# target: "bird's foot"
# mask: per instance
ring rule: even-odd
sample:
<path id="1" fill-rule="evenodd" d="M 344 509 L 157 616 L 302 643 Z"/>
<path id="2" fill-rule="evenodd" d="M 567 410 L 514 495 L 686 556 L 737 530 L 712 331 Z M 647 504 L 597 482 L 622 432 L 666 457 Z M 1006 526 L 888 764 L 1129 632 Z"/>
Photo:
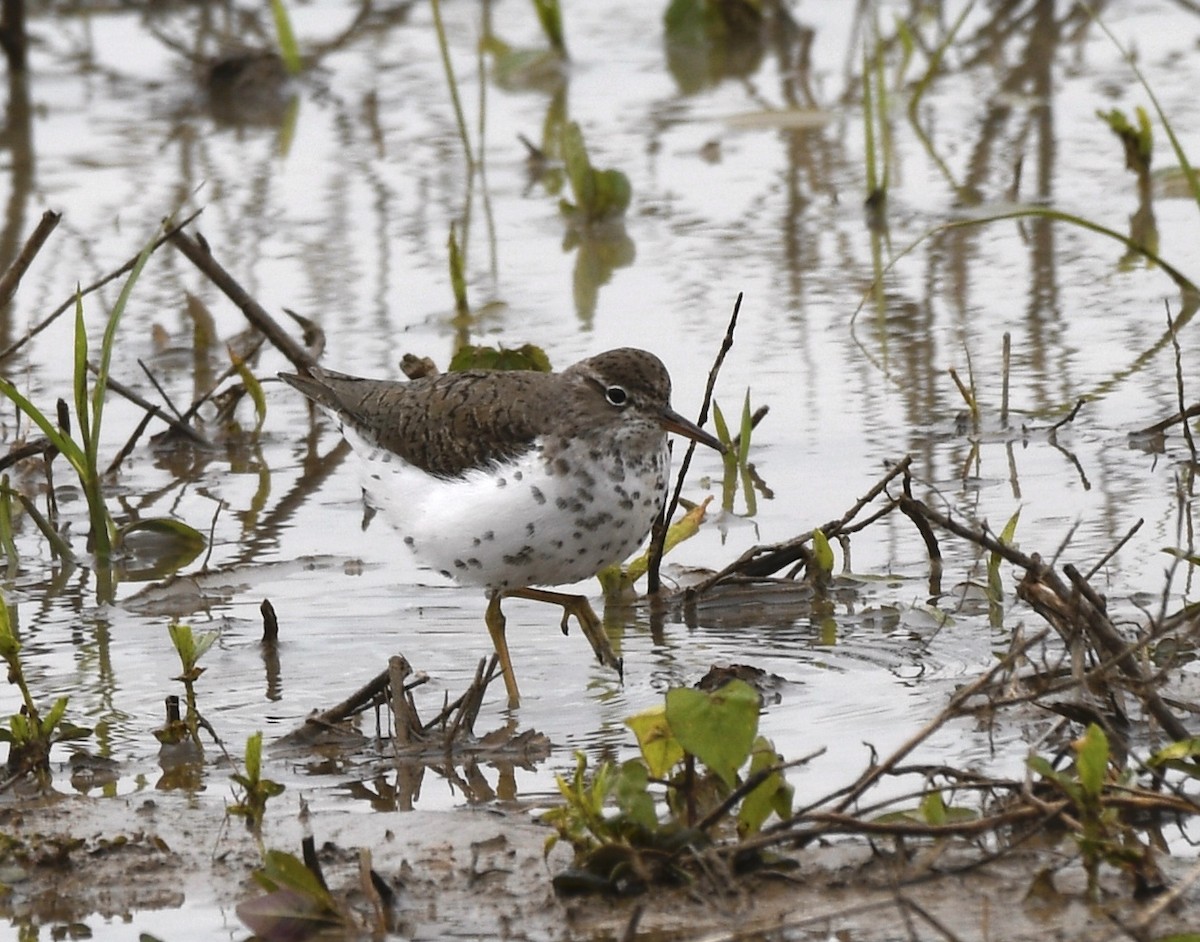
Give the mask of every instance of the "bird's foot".
<path id="1" fill-rule="evenodd" d="M 585 597 L 533 588 L 507 590 L 503 595 L 559 605 L 563 611 L 561 627 L 564 634 L 568 634 L 569 620 L 574 615 L 600 663 L 616 670 L 623 681 L 623 660 L 615 654 L 601 621 Z"/>

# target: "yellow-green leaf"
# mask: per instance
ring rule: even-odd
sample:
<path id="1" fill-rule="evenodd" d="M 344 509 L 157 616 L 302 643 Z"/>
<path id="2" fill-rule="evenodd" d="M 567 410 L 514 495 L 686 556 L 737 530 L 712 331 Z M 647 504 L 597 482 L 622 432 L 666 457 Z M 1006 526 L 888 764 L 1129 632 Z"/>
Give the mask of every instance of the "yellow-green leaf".
<path id="1" fill-rule="evenodd" d="M 673 736 L 666 717 L 666 706 L 660 704 L 628 718 L 624 722 L 634 733 L 651 776 L 660 779 L 665 778 L 670 770 L 684 758 L 684 750 L 677 739 Z"/>
<path id="2" fill-rule="evenodd" d="M 834 554 L 828 541 L 821 529 L 814 529 L 812 535 L 814 565 L 819 572 L 825 575 L 831 574 L 834 566 Z"/>
<path id="3" fill-rule="evenodd" d="M 1074 743 L 1077 754 L 1076 764 L 1080 782 L 1085 795 L 1094 797 L 1100 794 L 1106 779 L 1109 754 L 1109 746 L 1106 734 L 1099 725 L 1092 723 L 1088 727 L 1083 737 Z"/>

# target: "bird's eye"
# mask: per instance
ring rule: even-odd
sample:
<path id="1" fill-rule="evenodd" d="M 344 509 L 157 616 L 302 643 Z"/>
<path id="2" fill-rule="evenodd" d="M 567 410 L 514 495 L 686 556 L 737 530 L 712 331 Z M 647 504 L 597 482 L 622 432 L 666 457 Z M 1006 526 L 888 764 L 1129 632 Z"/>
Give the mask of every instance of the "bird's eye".
<path id="1" fill-rule="evenodd" d="M 614 406 L 621 407 L 627 404 L 628 400 L 628 394 L 624 388 L 618 385 L 610 385 L 605 390 L 605 396 L 607 401 Z"/>

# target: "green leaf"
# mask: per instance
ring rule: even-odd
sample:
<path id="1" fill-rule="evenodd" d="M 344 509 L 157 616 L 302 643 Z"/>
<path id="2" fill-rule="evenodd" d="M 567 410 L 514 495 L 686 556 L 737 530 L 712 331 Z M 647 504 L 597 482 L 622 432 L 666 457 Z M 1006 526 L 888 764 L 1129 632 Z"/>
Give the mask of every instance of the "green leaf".
<path id="1" fill-rule="evenodd" d="M 158 236 L 169 226 L 169 220 L 165 220 L 144 244 L 124 283 L 107 321 L 101 344 L 95 379 L 91 394 L 90 422 L 85 404 L 87 380 L 87 340 L 83 317 L 82 296 L 77 290 L 76 314 L 75 395 L 81 436 L 87 461 L 82 476 L 85 485 L 98 476 L 97 463 L 104 404 L 117 330 L 130 299 L 133 289 L 154 249 Z M 93 519 L 93 527 L 97 530 L 108 522 Z"/>
<path id="2" fill-rule="evenodd" d="M 685 757 L 684 748 L 672 734 L 671 728 L 667 721 L 666 706 L 660 704 L 628 718 L 624 722 L 634 733 L 651 776 L 660 779 L 666 778 L 670 770 Z"/>
<path id="3" fill-rule="evenodd" d="M 1143 107 L 1139 106 L 1135 110 L 1137 122 L 1136 128 L 1121 110 L 1115 108 L 1107 112 L 1097 111 L 1096 115 L 1107 124 L 1122 143 L 1125 154 L 1127 168 L 1140 174 L 1149 173 L 1153 150 L 1153 136 L 1148 114 Z"/>
<path id="4" fill-rule="evenodd" d="M 534 7 L 540 24 L 545 35 L 552 48 L 563 58 L 567 56 L 560 5 L 558 0 L 533 0 Z"/>
<path id="5" fill-rule="evenodd" d="M 742 836 L 758 832 L 773 811 L 782 821 L 791 816 L 793 789 L 778 770 L 770 774 L 744 798 L 738 812 L 738 832 Z M 782 764 L 783 758 L 776 752 L 772 743 L 764 737 L 757 737 L 754 743 L 748 775 L 752 776 Z"/>
<path id="6" fill-rule="evenodd" d="M 989 618 L 992 625 L 997 628 L 1003 621 L 1003 607 L 1004 591 L 1001 570 L 1002 557 L 997 551 L 989 554 L 987 564 L 987 587 L 986 592 L 989 605 Z M 1012 545 L 1020 513 L 1019 507 L 1009 519 L 999 537 L 999 542 L 1005 545 Z"/>
<path id="7" fill-rule="evenodd" d="M 814 529 L 812 533 L 814 564 L 819 572 L 825 576 L 831 576 L 834 564 L 834 555 L 828 540 L 820 529 Z"/>
<path id="8" fill-rule="evenodd" d="M 714 399 L 713 410 L 714 432 L 719 441 L 726 447 L 722 457 L 723 470 L 721 504 L 722 508 L 726 513 L 733 513 L 738 481 L 737 468 L 737 455 L 732 446 L 732 440 L 727 421 L 718 403 Z"/>
<path id="9" fill-rule="evenodd" d="M 261 774 L 262 732 L 257 731 L 247 738 L 244 761 L 246 772 L 246 777 L 252 781 L 258 780 Z"/>
<path id="10" fill-rule="evenodd" d="M 1101 794 L 1107 775 L 1108 762 L 1110 754 L 1107 736 L 1099 725 L 1093 723 L 1088 726 L 1083 737 L 1073 745 L 1077 752 L 1076 765 L 1079 776 L 1079 780 L 1085 795 L 1096 798 Z"/>
<path id="11" fill-rule="evenodd" d="M 1179 548 L 1168 547 L 1164 547 L 1161 551 L 1181 560 L 1186 562 L 1190 565 L 1195 567 L 1200 566 L 1200 555 L 1191 554 L 1186 551 Z"/>
<path id="12" fill-rule="evenodd" d="M 753 430 L 753 416 L 750 405 L 750 392 L 748 388 L 744 399 L 739 438 L 739 446 L 737 460 L 739 466 L 744 468 L 747 463 L 751 437 Z"/>
<path id="13" fill-rule="evenodd" d="M 1053 767 L 1047 759 L 1039 755 L 1027 757 L 1026 764 L 1031 770 L 1045 778 L 1054 778 L 1060 775 Z"/>
<path id="14" fill-rule="evenodd" d="M 506 370 L 528 370 L 542 372 L 551 372 L 551 365 L 548 357 L 541 347 L 531 344 L 525 344 L 518 348 L 495 347 L 466 344 L 458 349 L 451 360 L 448 369 L 453 372 L 475 369 Z"/>
<path id="15" fill-rule="evenodd" d="M 87 738 L 91 736 L 94 731 L 90 728 L 78 726 L 69 721 L 64 720 L 60 725 L 55 737 L 56 741 L 61 742 L 77 740 Z"/>
<path id="16" fill-rule="evenodd" d="M 284 888 L 294 890 L 322 904 L 331 911 L 336 911 L 335 902 L 329 891 L 323 886 L 318 878 L 302 861 L 291 854 L 277 850 L 269 850 L 264 854 L 264 866 L 253 874 L 255 879 L 268 890 Z"/>
<path id="17" fill-rule="evenodd" d="M 186 669 L 195 662 L 195 641 L 191 627 L 185 624 L 172 622 L 168 626 L 168 632 L 171 641 Z"/>
<path id="18" fill-rule="evenodd" d="M 67 696 L 61 696 L 55 701 L 50 710 L 41 722 L 41 733 L 43 737 L 48 737 L 62 719 L 65 713 L 68 701 Z"/>
<path id="19" fill-rule="evenodd" d="M 66 434 L 25 397 L 6 379 L 0 376 L 0 393 L 14 403 L 18 409 L 37 425 L 40 430 L 68 461 L 76 472 L 82 477 L 86 472 L 84 453 L 72 438 Z"/>
<path id="20" fill-rule="evenodd" d="M 563 130 L 562 150 L 565 167 L 573 195 L 582 209 L 595 197 L 592 191 L 591 166 L 580 128 L 577 122 L 569 122 Z"/>
<path id="21" fill-rule="evenodd" d="M 946 821 L 946 806 L 940 791 L 935 791 L 924 796 L 919 805 L 920 814 L 925 823 L 932 825 L 943 825 Z"/>
<path id="22" fill-rule="evenodd" d="M 19 556 L 15 541 L 15 533 L 13 525 L 12 506 L 13 492 L 9 486 L 9 477 L 5 475 L 0 478 L 0 550 L 8 561 L 9 574 L 13 576 L 19 564 Z"/>
<path id="23" fill-rule="evenodd" d="M 999 537 L 1000 542 L 1007 546 L 1013 545 L 1016 529 L 1020 515 L 1020 508 L 1011 515 Z"/>
<path id="24" fill-rule="evenodd" d="M 10 730 L 13 741 L 24 744 L 31 741 L 33 730 L 27 717 L 22 714 L 12 714 L 9 719 Z"/>
<path id="25" fill-rule="evenodd" d="M 712 500 L 710 495 L 671 524 L 664 541 L 663 558 L 679 544 L 697 534 Z M 616 564 L 597 574 L 607 599 L 627 585 L 631 585 L 647 571 L 649 560 L 649 549 L 629 562 L 627 569 L 622 573 L 620 565 Z"/>
<path id="26" fill-rule="evenodd" d="M 21 647 L 12 630 L 7 601 L 2 593 L 0 593 L 0 658 L 10 662 L 17 657 Z"/>
<path id="27" fill-rule="evenodd" d="M 618 806 L 627 819 L 647 831 L 653 832 L 658 826 L 657 814 L 653 797 L 648 791 L 649 777 L 647 765 L 638 759 L 631 759 L 622 764 L 614 783 L 614 796 Z"/>
<path id="28" fill-rule="evenodd" d="M 736 461 L 736 456 L 731 456 L 731 438 L 727 423 L 719 406 L 715 399 L 713 402 L 713 410 L 714 432 L 719 441 L 726 446 L 725 457 L 733 457 Z"/>
<path id="29" fill-rule="evenodd" d="M 999 553 L 994 552 L 989 555 L 987 567 L 988 579 L 988 596 L 993 601 L 999 603 L 1003 596 L 1003 585 L 1000 573 L 1002 558 Z M 1019 507 L 1009 519 L 999 537 L 999 542 L 1007 546 L 1012 545 L 1020 513 Z"/>
<path id="30" fill-rule="evenodd" d="M 196 641 L 196 650 L 195 659 L 198 661 L 212 646 L 219 637 L 219 632 L 215 630 L 202 633 Z"/>
<path id="31" fill-rule="evenodd" d="M 1200 738 L 1191 738 L 1174 742 L 1156 752 L 1147 760 L 1147 764 L 1152 767 L 1163 765 L 1170 762 L 1176 762 L 1188 759 L 1193 759 L 1200 756 Z"/>
<path id="32" fill-rule="evenodd" d="M 189 625 L 178 623 L 170 623 L 167 628 L 173 645 L 179 654 L 185 675 L 191 674 L 200 658 L 208 651 L 219 636 L 219 632 L 215 631 L 204 632 L 197 637 Z"/>
<path id="33" fill-rule="evenodd" d="M 1063 789 L 1073 800 L 1077 798 L 1079 791 L 1078 783 L 1068 775 L 1056 770 L 1046 758 L 1036 755 L 1029 757 L 1026 761 L 1027 766 L 1033 771 Z"/>
<path id="34" fill-rule="evenodd" d="M 716 691 L 708 693 L 690 688 L 670 689 L 666 695 L 666 718 L 672 733 L 686 752 L 690 753 L 721 778 L 728 787 L 735 788 L 738 770 L 748 757 L 757 732 L 759 705 L 758 695 L 752 687 L 740 680 L 733 680 Z"/>
<path id="35" fill-rule="evenodd" d="M 121 527 L 118 532 L 122 538 L 138 532 L 147 532 L 169 537 L 180 546 L 198 552 L 204 549 L 207 543 L 206 537 L 199 531 L 184 522 L 169 517 L 155 517 L 134 521 Z"/>
<path id="36" fill-rule="evenodd" d="M 88 353 L 88 340 L 82 302 L 82 293 L 77 285 L 75 309 L 74 359 L 73 368 L 73 388 L 76 417 L 79 427 L 80 439 L 83 443 L 84 452 L 90 457 L 91 453 L 90 414 L 87 403 Z M 77 470 L 81 477 L 85 476 L 87 464 L 83 462 Z"/>
<path id="37" fill-rule="evenodd" d="M 84 440 L 89 443 L 88 453 L 93 460 L 93 473 L 95 458 L 98 454 L 104 401 L 106 393 L 112 355 L 118 327 L 129 302 L 133 289 L 154 249 L 158 235 L 164 230 L 167 224 L 163 222 L 144 245 L 124 283 L 108 319 L 103 336 L 92 395 L 92 424 Z M 81 300 L 78 306 L 82 311 Z"/>

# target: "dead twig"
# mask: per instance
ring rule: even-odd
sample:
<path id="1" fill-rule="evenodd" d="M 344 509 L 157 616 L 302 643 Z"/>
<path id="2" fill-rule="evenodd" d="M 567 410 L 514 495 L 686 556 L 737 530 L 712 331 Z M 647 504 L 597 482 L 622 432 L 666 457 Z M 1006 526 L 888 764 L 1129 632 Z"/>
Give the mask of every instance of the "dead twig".
<path id="1" fill-rule="evenodd" d="M 1044 630 L 1028 638 L 1022 646 L 1011 651 L 976 680 L 956 690 L 944 708 L 889 756 L 885 761 L 868 769 L 835 807 L 837 812 L 842 812 L 852 804 L 870 787 L 921 743 L 952 718 L 957 715 L 962 704 L 987 687 L 996 675 L 1011 668 L 1025 651 L 1038 644 L 1047 636 L 1048 632 Z"/>
<path id="2" fill-rule="evenodd" d="M 75 305 L 78 298 L 85 297 L 132 270 L 141 255 L 141 249 L 121 266 L 84 288 L 80 289 L 63 302 L 40 322 L 27 330 L 24 335 L 0 352 L 0 363 L 21 349 L 32 339 L 47 328 L 60 316 Z M 150 250 L 151 255 L 176 233 L 196 219 L 202 210 L 197 210 L 173 227 L 153 243 Z"/>
<path id="3" fill-rule="evenodd" d="M 655 521 L 652 530 L 647 571 L 647 594 L 654 597 L 661 587 L 659 572 L 664 548 L 668 522 L 672 519 L 679 502 L 682 488 L 697 444 L 691 440 L 683 457 L 672 496 Z M 697 424 L 703 426 L 707 418 L 716 381 L 723 362 L 732 345 L 737 322 L 744 293 L 738 292 L 721 346 L 710 369 Z"/>
<path id="4" fill-rule="evenodd" d="M 1175 322 L 1171 314 L 1169 301 L 1164 300 L 1169 334 L 1173 349 L 1178 403 L 1181 415 L 1185 410 L 1184 401 L 1185 395 L 1183 373 L 1181 359 L 1181 349 L 1178 341 Z M 1197 465 L 1197 451 L 1189 423 L 1185 421 L 1181 423 L 1183 435 L 1189 451 L 1192 466 Z"/>
<path id="5" fill-rule="evenodd" d="M 1065 565 L 1063 571 L 1071 582 L 1070 587 L 1038 554 L 1028 555 L 979 528 L 968 527 L 916 500 L 905 496 L 902 503 L 937 526 L 976 544 L 1024 570 L 1025 574 L 1017 588 L 1017 595 L 1031 604 L 1069 643 L 1078 629 L 1084 629 L 1098 652 L 1116 658 L 1116 666 L 1141 699 L 1146 709 L 1174 740 L 1188 739 L 1190 735 L 1185 725 L 1174 715 L 1154 689 L 1152 682 L 1136 659 L 1128 652 L 1125 641 L 1108 616 L 1104 602 L 1091 588 L 1072 564 Z"/>
<path id="6" fill-rule="evenodd" d="M 388 668 L 389 688 L 391 692 L 391 705 L 394 721 L 394 738 L 397 745 L 405 746 L 409 744 L 419 726 L 412 703 L 405 688 L 404 682 L 412 673 L 412 667 L 403 655 L 394 655 L 389 659 Z"/>
<path id="7" fill-rule="evenodd" d="M 685 589 L 685 599 L 691 600 L 703 594 L 719 583 L 735 575 L 760 578 L 775 572 L 802 557 L 804 548 L 812 540 L 812 530 L 781 543 L 758 545 L 746 550 L 732 563 L 695 585 Z M 828 539 L 846 531 L 848 525 L 862 509 L 875 500 L 896 477 L 907 473 L 912 461 L 911 456 L 907 456 L 898 463 L 841 517 L 819 527 Z"/>
<path id="8" fill-rule="evenodd" d="M 24 460 L 33 457 L 44 457 L 51 460 L 58 452 L 54 445 L 47 438 L 40 437 L 21 444 L 13 446 L 6 455 L 0 457 L 0 473 Z"/>
<path id="9" fill-rule="evenodd" d="M 1073 422 L 1081 408 L 1085 405 L 1086 399 L 1081 398 L 1076 403 L 1069 413 L 1061 419 L 1050 426 L 1049 432 L 1052 434 L 1067 424 Z"/>
<path id="10" fill-rule="evenodd" d="M 161 420 L 177 432 L 196 444 L 205 446 L 209 444 L 203 436 L 184 421 L 169 413 L 159 406 L 146 399 L 130 387 L 110 376 L 107 381 L 108 387 L 152 416 Z M 89 361 L 88 370 L 95 375 L 98 371 L 96 366 Z M 109 472 L 115 469 L 110 467 Z"/>
<path id="11" fill-rule="evenodd" d="M 1150 928 L 1153 922 L 1169 909 L 1177 904 L 1183 894 L 1193 886 L 1200 878 L 1200 862 L 1197 862 L 1172 886 L 1149 903 L 1141 908 L 1134 918 L 1121 924 L 1122 934 L 1141 940 Z M 1115 939 L 1119 937 L 1114 935 L 1109 939 Z"/>
<path id="12" fill-rule="evenodd" d="M 1139 518 L 1135 523 L 1127 532 L 1087 573 L 1084 578 L 1090 581 L 1092 577 L 1102 569 L 1128 542 L 1138 531 L 1142 526 L 1144 522 L 1144 518 Z"/>
<path id="13" fill-rule="evenodd" d="M 171 242 L 240 309 L 253 326 L 262 332 L 272 344 L 301 372 L 305 372 L 316 363 L 315 358 L 282 327 L 213 257 L 206 244 L 193 238 L 178 228 L 170 234 Z"/>
<path id="14" fill-rule="evenodd" d="M 1130 433 L 1131 437 L 1149 437 L 1163 433 L 1170 427 L 1200 415 L 1200 402 L 1184 408 L 1179 412 L 1142 429 Z"/>
<path id="15" fill-rule="evenodd" d="M 14 296 L 25 273 L 61 219 L 61 214 L 51 211 L 45 211 L 33 232 L 25 242 L 17 256 L 0 278 L 0 308 L 4 307 Z"/>

